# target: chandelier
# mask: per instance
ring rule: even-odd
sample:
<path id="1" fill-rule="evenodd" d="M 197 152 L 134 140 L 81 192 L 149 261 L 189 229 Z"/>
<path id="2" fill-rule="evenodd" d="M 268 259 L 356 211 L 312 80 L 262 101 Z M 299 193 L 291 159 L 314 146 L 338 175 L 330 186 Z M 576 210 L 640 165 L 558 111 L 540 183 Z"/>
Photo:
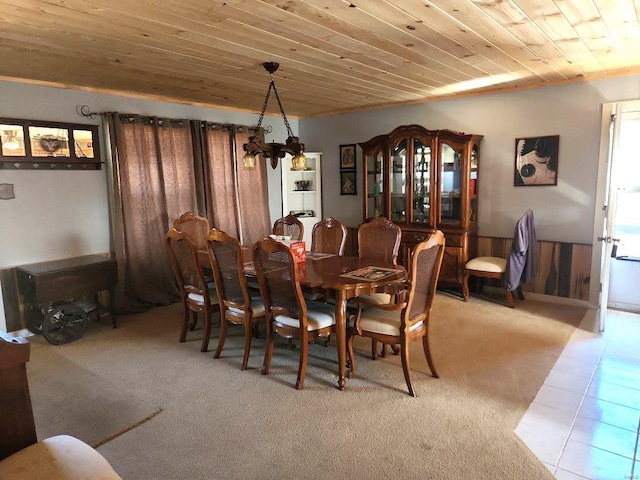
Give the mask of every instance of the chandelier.
<path id="1" fill-rule="evenodd" d="M 275 169 L 280 158 L 284 158 L 287 153 L 293 156 L 292 165 L 292 170 L 304 170 L 306 167 L 306 158 L 304 154 L 304 144 L 299 143 L 298 137 L 294 136 L 291 128 L 285 113 L 273 79 L 273 73 L 277 71 L 279 67 L 278 63 L 270 62 L 266 62 L 262 64 L 271 77 L 268 90 L 264 101 L 257 126 L 260 130 L 272 89 L 278 102 L 281 114 L 288 133 L 288 137 L 285 143 L 263 143 L 259 134 L 249 137 L 248 142 L 243 145 L 244 150 L 246 153 L 243 158 L 243 164 L 245 169 L 255 169 L 256 165 L 256 156 L 261 155 L 266 159 L 270 159 L 271 166 Z"/>

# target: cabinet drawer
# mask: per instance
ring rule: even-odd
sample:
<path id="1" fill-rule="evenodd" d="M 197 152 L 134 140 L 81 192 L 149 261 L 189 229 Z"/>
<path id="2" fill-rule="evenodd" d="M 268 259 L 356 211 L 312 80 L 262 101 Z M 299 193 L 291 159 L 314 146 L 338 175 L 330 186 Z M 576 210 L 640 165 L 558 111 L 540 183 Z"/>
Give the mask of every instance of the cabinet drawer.
<path id="1" fill-rule="evenodd" d="M 420 243 L 430 237 L 431 232 L 408 232 L 402 231 L 402 235 L 401 239 L 403 243 L 414 244 Z"/>
<path id="2" fill-rule="evenodd" d="M 462 247 L 462 235 L 454 234 L 447 233 L 446 235 L 445 233 L 446 246 L 458 247 Z"/>

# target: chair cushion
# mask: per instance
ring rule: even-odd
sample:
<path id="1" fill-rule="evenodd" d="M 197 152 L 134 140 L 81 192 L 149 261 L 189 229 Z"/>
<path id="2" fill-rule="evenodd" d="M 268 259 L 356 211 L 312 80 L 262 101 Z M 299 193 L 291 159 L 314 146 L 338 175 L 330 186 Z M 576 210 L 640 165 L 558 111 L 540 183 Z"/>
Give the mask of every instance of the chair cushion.
<path id="1" fill-rule="evenodd" d="M 371 295 L 365 295 L 359 296 L 354 299 L 357 304 L 357 299 L 364 299 L 372 303 L 381 304 L 381 305 L 388 304 L 392 302 L 392 297 L 390 294 L 381 292 L 379 293 L 375 293 Z M 367 308 L 367 305 L 363 305 L 363 308 Z"/>
<path id="2" fill-rule="evenodd" d="M 261 297 L 251 297 L 251 308 L 253 313 L 253 317 L 260 317 L 265 315 L 265 308 L 263 303 Z M 243 313 L 241 310 L 234 307 L 229 307 L 230 311 L 238 315 L 242 315 Z"/>
<path id="3" fill-rule="evenodd" d="M 35 480 L 39 479 L 56 480 L 122 480 L 103 456 L 91 447 L 77 438 L 66 435 L 58 435 L 36 443 L 0 461 L 0 478 L 7 479 Z"/>
<path id="4" fill-rule="evenodd" d="M 487 256 L 483 257 L 477 257 L 473 259 L 466 263 L 465 269 L 489 272 L 498 273 L 504 273 L 506 268 L 507 259 L 498 257 L 492 257 Z"/>
<path id="5" fill-rule="evenodd" d="M 210 305 L 214 305 L 219 303 L 217 292 L 214 284 L 213 288 L 209 283 L 209 287 Z M 199 303 L 203 303 L 204 299 L 203 295 L 191 293 L 187 296 L 191 300 Z"/>
<path id="6" fill-rule="evenodd" d="M 312 301 L 307 301 L 307 330 L 310 331 L 321 329 L 335 324 L 335 306 L 333 305 Z M 300 328 L 299 320 L 284 315 L 280 315 L 275 318 L 277 322 L 290 327 Z"/>
<path id="7" fill-rule="evenodd" d="M 362 330 L 370 332 L 393 336 L 399 336 L 400 332 L 401 316 L 399 311 L 387 311 L 374 308 L 365 310 L 363 309 L 359 324 Z M 409 329 L 413 330 L 422 326 L 423 322 L 418 322 Z"/>

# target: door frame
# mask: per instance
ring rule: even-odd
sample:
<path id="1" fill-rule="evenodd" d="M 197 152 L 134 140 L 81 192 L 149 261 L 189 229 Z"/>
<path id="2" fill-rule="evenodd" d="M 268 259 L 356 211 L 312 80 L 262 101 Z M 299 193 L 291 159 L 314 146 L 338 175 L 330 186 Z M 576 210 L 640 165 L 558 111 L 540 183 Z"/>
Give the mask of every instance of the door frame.
<path id="1" fill-rule="evenodd" d="M 640 110 L 640 100 L 625 101 L 604 103 L 602 107 L 600 142 L 597 183 L 593 226 L 592 245 L 591 276 L 589 298 L 589 303 L 598 307 L 600 316 L 599 331 L 603 332 L 605 328 L 604 320 L 607 307 L 606 302 L 607 295 L 600 295 L 603 284 L 609 285 L 608 278 L 602 279 L 603 262 L 610 261 L 609 256 L 604 257 L 603 252 L 608 244 L 599 240 L 604 228 L 604 223 L 611 206 L 607 197 L 610 191 L 609 164 L 609 160 L 615 140 L 616 133 L 610 134 L 613 113 L 621 114 L 626 111 Z M 603 297 L 605 298 L 604 306 L 600 304 Z M 611 269 L 604 269 L 607 273 Z"/>

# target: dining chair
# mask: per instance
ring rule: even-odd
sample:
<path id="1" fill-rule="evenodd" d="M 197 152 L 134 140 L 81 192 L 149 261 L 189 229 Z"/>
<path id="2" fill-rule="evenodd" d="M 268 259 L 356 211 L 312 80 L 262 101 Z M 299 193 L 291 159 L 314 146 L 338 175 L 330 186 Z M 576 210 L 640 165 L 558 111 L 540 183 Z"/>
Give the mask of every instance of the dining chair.
<path id="1" fill-rule="evenodd" d="M 399 226 L 395 224 L 385 217 L 378 217 L 366 223 L 361 224 L 358 230 L 358 254 L 360 258 L 387 263 L 397 264 L 397 260 L 401 239 L 401 230 Z M 370 295 L 360 296 L 355 299 L 356 304 L 359 305 L 361 299 L 364 307 L 370 304 L 390 304 L 400 299 L 387 293 L 380 292 Z M 372 339 L 372 345 L 371 354 L 373 360 L 377 355 L 377 343 L 375 339 Z M 384 344 L 381 353 L 383 357 L 387 354 Z M 394 352 L 399 352 L 394 346 Z"/>
<path id="2" fill-rule="evenodd" d="M 272 234 L 282 236 L 287 236 L 291 237 L 291 240 L 298 241 L 303 241 L 304 227 L 298 218 L 293 215 L 288 215 L 277 220 L 273 225 Z"/>
<path id="3" fill-rule="evenodd" d="M 482 279 L 487 278 L 499 279 L 505 288 L 507 305 L 512 308 L 516 308 L 512 292 L 516 292 L 520 300 L 525 300 L 521 285 L 535 278 L 537 271 L 537 240 L 535 230 L 533 211 L 529 208 L 516 223 L 508 258 L 489 256 L 476 257 L 465 264 L 462 285 L 464 301 L 468 301 L 469 293 L 468 280 L 470 276 L 478 277 L 479 291 L 482 287 Z"/>
<path id="4" fill-rule="evenodd" d="M 173 226 L 177 231 L 188 234 L 191 238 L 197 249 L 203 251 L 207 249 L 207 236 L 210 229 L 209 221 L 204 217 L 190 211 L 184 213 L 174 221 Z"/>
<path id="5" fill-rule="evenodd" d="M 347 227 L 333 217 L 329 217 L 313 225 L 312 236 L 311 252 L 343 255 L 346 247 Z"/>
<path id="6" fill-rule="evenodd" d="M 298 372 L 295 389 L 303 389 L 307 366 L 309 343 L 319 337 L 327 337 L 335 324 L 335 306 L 324 303 L 305 300 L 300 286 L 297 268 L 291 251 L 285 244 L 266 237 L 253 245 L 253 259 L 262 299 L 266 312 L 267 337 L 265 354 L 261 374 L 268 375 L 270 368 L 274 349 L 275 333 L 289 339 L 298 339 L 300 343 L 300 351 Z"/>
<path id="7" fill-rule="evenodd" d="M 444 253 L 445 239 L 442 231 L 436 230 L 429 238 L 414 247 L 409 260 L 407 291 L 404 301 L 393 304 L 370 303 L 368 309 L 359 308 L 356 316 L 355 325 L 347 330 L 347 346 L 350 365 L 350 375 L 354 375 L 356 370 L 353 346 L 353 339 L 356 335 L 369 337 L 384 344 L 399 345 L 402 365 L 405 379 L 410 396 L 416 396 L 411 377 L 409 355 L 409 343 L 422 339 L 424 353 L 433 377 L 439 378 L 431 355 L 429 343 L 429 319 Z"/>
<path id="8" fill-rule="evenodd" d="M 249 291 L 244 269 L 244 257 L 241 245 L 238 240 L 230 236 L 225 232 L 214 228 L 209 233 L 207 237 L 208 250 L 221 311 L 221 331 L 214 358 L 219 358 L 226 340 L 228 329 L 228 323 L 244 325 L 245 335 L 244 353 L 241 370 L 246 370 L 249 357 L 253 332 L 264 318 L 265 314 L 265 309 L 260 296 L 251 296 Z"/>
<path id="9" fill-rule="evenodd" d="M 202 312 L 204 319 L 204 335 L 202 340 L 201 351 L 206 352 L 208 348 L 209 339 L 211 331 L 211 314 L 219 310 L 218 297 L 214 282 L 207 282 L 198 259 L 197 249 L 194 242 L 189 235 L 172 228 L 165 234 L 165 245 L 181 296 L 183 309 L 183 323 L 179 339 L 180 343 L 185 342 L 190 312 L 193 317 L 193 326 L 197 321 L 197 313 Z"/>

